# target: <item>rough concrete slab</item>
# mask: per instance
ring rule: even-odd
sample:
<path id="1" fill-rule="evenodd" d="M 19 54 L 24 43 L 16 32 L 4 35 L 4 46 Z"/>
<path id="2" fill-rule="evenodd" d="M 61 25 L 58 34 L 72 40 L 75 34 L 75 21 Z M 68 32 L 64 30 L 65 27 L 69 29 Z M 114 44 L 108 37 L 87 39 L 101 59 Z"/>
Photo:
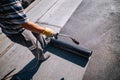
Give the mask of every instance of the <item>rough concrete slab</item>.
<path id="1" fill-rule="evenodd" d="M 30 10 L 27 12 L 27 15 L 30 20 L 30 21 L 35 22 L 40 18 L 53 6 L 58 0 L 41 0 L 37 3 L 39 4 L 34 5 L 34 7 Z"/>
<path id="2" fill-rule="evenodd" d="M 11 42 L 6 36 L 2 39 L 0 39 L 4 41 L 1 41 L 0 46 L 0 56 L 1 58 L 3 54 L 4 55 L 14 44 L 15 43 Z"/>
<path id="3" fill-rule="evenodd" d="M 25 10 L 25 12 L 29 12 L 34 6 L 38 4 L 41 0 L 36 0 L 32 2 Z"/>
<path id="4" fill-rule="evenodd" d="M 12 40 L 9 40 L 1 31 L 0 38 L 0 57 L 6 53 L 9 49 L 10 48 L 13 46 L 13 42 L 10 41 Z"/>
<path id="5" fill-rule="evenodd" d="M 18 79 L 29 80 L 31 79 L 36 80 L 62 80 L 60 79 L 65 78 L 67 80 L 80 80 L 82 79 L 85 72 L 86 66 L 87 68 L 88 61 L 82 57 L 77 56 L 73 54 L 71 54 L 62 50 L 52 47 L 48 47 L 46 53 L 47 54 L 51 54 L 51 56 L 48 60 L 43 63 L 39 63 L 37 67 L 33 70 L 24 74 L 17 76 Z M 9 50 L 6 55 L 3 56 L 0 63 L 1 64 L 0 67 L 2 67 L 0 73 L 1 74 L 0 78 L 1 78 L 6 74 L 12 69 L 14 68 L 14 67 L 18 69 L 13 73 L 19 72 L 17 73 L 19 73 L 31 67 L 31 65 L 34 65 L 36 61 L 34 60 L 34 56 L 25 48 L 21 46 L 16 44 L 16 45 Z M 46 26 L 53 27 L 55 26 L 44 24 L 41 25 Z M 61 28 L 55 28 L 56 32 Z M 10 80 L 15 80 L 13 79 L 17 77 L 15 76 Z M 68 42 L 70 43 L 72 43 L 67 40 L 69 39 L 64 40 Z M 3 63 L 4 59 L 5 61 L 3 65 Z M 6 66 L 10 66 L 9 68 Z M 63 40 L 65 39 L 61 39 Z"/>
<path id="6" fill-rule="evenodd" d="M 45 28 L 47 27 L 51 28 L 54 32 L 55 33 L 59 33 L 61 29 L 62 28 L 56 27 L 53 25 L 46 24 L 42 24 L 37 22 L 37 24 Z"/>
<path id="7" fill-rule="evenodd" d="M 82 57 L 78 56 L 75 55 L 64 51 L 54 47 L 50 46 L 49 45 L 46 49 L 45 55 L 47 54 L 51 54 L 51 57 L 46 61 L 42 63 L 38 63 L 38 65 L 35 68 L 35 64 L 36 66 L 36 60 L 30 51 L 26 48 L 20 45 L 16 44 L 1 58 L 0 59 L 0 74 L 0 79 L 10 71 L 16 68 L 16 70 L 11 74 L 19 73 L 28 69 L 28 71 L 24 73 L 20 74 L 16 76 L 14 76 L 9 80 L 15 80 L 19 78 L 19 79 L 26 80 L 31 80 L 29 79 L 37 80 L 41 80 L 39 79 L 46 80 L 61 80 L 62 78 L 70 80 L 77 80 L 82 79 L 85 71 L 85 69 L 88 63 L 88 60 Z M 34 69 L 32 70 L 29 70 L 32 68 Z"/>
<path id="8" fill-rule="evenodd" d="M 14 74 L 18 72 L 26 65 L 33 59 L 34 59 L 34 57 L 30 51 L 26 48 L 20 45 L 16 44 L 11 48 L 10 47 L 9 51 L 5 52 L 7 53 L 3 55 L 0 59 L 0 80 L 2 78 L 9 72 L 13 69 L 16 68 L 16 70 L 11 74 Z"/>
<path id="9" fill-rule="evenodd" d="M 33 70 L 24 74 L 18 75 L 17 78 L 19 78 L 25 80 L 31 80 L 29 79 L 37 80 L 41 80 L 39 79 L 46 80 L 61 80 L 63 78 L 67 80 L 80 80 L 82 79 L 86 69 L 88 62 L 88 60 L 82 57 L 78 56 L 75 55 L 59 49 L 54 47 L 48 46 L 45 54 L 51 54 L 51 56 L 48 60 L 43 63 L 40 64 Z M 32 54 L 25 48 L 21 46 L 16 44 L 8 53 L 1 58 L 0 62 L 2 65 L 0 67 L 2 67 L 1 70 L 1 78 L 9 71 L 14 68 L 18 68 L 17 69 L 14 73 L 18 72 L 19 74 L 22 71 L 26 70 L 29 66 L 30 69 L 31 65 L 33 65 L 35 64 L 35 60 L 32 58 L 34 58 Z M 67 38 L 63 39 L 62 37 L 61 39 L 70 43 L 71 43 L 69 39 Z M 11 80 L 14 80 L 16 77 L 15 75 Z M 3 63 L 4 59 L 5 61 L 4 66 Z M 8 68 L 7 67 L 7 66 L 12 66 Z M 48 26 L 50 25 L 45 25 Z M 56 29 L 58 29 L 57 27 Z M 18 62 L 19 60 L 19 64 Z"/>
<path id="10" fill-rule="evenodd" d="M 81 80 L 84 74 L 80 72 L 84 72 L 85 68 L 84 70 L 84 67 L 81 67 L 82 63 L 81 64 L 82 60 L 84 62 L 85 60 L 77 56 L 73 55 L 72 55 L 69 53 L 67 53 L 63 51 L 61 51 L 57 49 L 53 48 L 49 48 L 49 52 L 46 52 L 52 55 L 49 60 L 44 63 L 41 66 L 38 71 L 34 76 L 33 79 L 35 80 L 39 79 L 46 80 L 61 80 L 63 78 L 67 80 L 79 80 L 79 79 Z"/>
<path id="11" fill-rule="evenodd" d="M 55 25 L 55 27 L 61 27 L 61 29 L 68 20 L 76 9 L 80 4 L 82 1 L 83 0 L 58 0 L 56 4 L 43 16 L 40 18 L 38 22 L 43 23 L 41 24 L 46 24 Z"/>

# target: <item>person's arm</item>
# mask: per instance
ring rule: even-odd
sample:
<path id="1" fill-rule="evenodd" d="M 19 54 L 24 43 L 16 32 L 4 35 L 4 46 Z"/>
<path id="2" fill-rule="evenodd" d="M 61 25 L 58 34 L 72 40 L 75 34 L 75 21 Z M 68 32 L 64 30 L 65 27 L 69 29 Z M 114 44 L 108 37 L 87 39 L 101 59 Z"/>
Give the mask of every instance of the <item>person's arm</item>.
<path id="1" fill-rule="evenodd" d="M 22 24 L 22 27 L 31 31 L 35 33 L 47 35 L 45 36 L 53 36 L 54 34 L 54 32 L 49 28 L 44 28 L 32 22 L 28 21 L 27 23 Z"/>
<path id="2" fill-rule="evenodd" d="M 44 33 L 42 32 L 46 29 L 32 22 L 28 22 L 24 24 L 22 24 L 22 27 L 36 33 Z"/>
<path id="3" fill-rule="evenodd" d="M 35 33 L 41 34 L 39 33 L 41 33 L 47 36 L 52 36 L 54 34 L 52 30 L 48 28 L 44 28 L 30 21 L 29 21 L 23 8 L 20 1 L 18 0 L 13 0 L 6 4 L 8 6 L 5 6 L 5 9 L 9 9 L 7 12 L 7 14 L 10 14 L 6 16 L 9 17 L 6 19 L 10 20 L 7 22 L 13 25 L 22 25 L 22 27 L 31 31 Z"/>

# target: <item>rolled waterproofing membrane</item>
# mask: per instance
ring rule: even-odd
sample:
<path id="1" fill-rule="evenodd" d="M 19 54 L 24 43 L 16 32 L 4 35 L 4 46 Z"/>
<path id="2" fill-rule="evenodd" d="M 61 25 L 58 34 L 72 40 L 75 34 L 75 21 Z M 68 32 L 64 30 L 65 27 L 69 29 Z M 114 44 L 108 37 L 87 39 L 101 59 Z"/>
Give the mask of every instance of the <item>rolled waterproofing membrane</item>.
<path id="1" fill-rule="evenodd" d="M 77 45 L 73 45 L 69 44 L 57 39 L 51 38 L 51 39 L 49 44 L 53 46 L 64 50 L 77 55 L 80 56 L 87 58 L 88 58 L 92 55 L 92 51 L 81 47 Z"/>

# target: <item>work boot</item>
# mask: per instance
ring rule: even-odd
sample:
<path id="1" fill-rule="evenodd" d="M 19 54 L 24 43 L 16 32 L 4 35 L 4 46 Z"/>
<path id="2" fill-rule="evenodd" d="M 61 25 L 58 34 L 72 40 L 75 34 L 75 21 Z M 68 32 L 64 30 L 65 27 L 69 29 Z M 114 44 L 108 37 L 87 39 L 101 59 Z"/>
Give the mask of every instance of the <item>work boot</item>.
<path id="1" fill-rule="evenodd" d="M 46 54 L 48 55 L 41 55 L 40 59 L 38 60 L 42 61 L 46 61 L 50 56 L 50 54 Z"/>

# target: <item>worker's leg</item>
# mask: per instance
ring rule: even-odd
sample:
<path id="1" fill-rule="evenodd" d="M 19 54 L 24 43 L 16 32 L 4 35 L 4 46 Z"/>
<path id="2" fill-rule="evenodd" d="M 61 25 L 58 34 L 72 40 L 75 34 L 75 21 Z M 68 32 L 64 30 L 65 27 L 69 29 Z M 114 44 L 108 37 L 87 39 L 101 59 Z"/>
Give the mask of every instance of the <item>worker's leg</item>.
<path id="1" fill-rule="evenodd" d="M 32 34 L 39 40 L 39 42 L 42 49 L 43 49 L 47 46 L 47 42 L 45 41 L 45 37 L 42 36 L 44 35 L 39 35 L 35 33 Z"/>
<path id="2" fill-rule="evenodd" d="M 36 39 L 32 33 L 30 31 L 26 30 L 24 31 L 20 34 L 10 35 L 8 36 L 12 41 L 22 45 L 29 48 L 30 51 L 38 58 L 36 50 L 37 50 L 36 43 Z M 44 57 L 41 50 L 40 44 L 38 44 L 38 49 L 40 50 L 38 50 L 40 54 L 40 58 L 43 59 L 44 59 Z M 47 59 L 49 56 L 46 56 Z M 39 43 L 39 42 L 38 41 L 38 43 Z"/>

